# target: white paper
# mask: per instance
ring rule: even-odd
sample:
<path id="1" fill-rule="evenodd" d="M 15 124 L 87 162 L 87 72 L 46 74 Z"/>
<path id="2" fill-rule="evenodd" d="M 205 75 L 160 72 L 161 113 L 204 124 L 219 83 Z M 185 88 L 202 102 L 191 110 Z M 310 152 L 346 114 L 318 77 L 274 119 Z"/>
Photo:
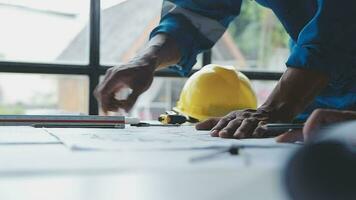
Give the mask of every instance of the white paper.
<path id="1" fill-rule="evenodd" d="M 43 129 L 39 128 L 35 128 L 27 126 L 0 126 L 0 145 L 3 144 L 45 144 L 60 143 L 60 141 L 51 135 Z"/>
<path id="2" fill-rule="evenodd" d="M 243 140 L 223 139 L 210 136 L 208 131 L 196 131 L 193 126 L 184 126 L 180 127 L 128 127 L 125 129 L 67 129 L 47 129 L 48 132 L 61 140 L 68 147 L 75 150 L 159 150 L 163 149 L 170 150 L 199 149 L 219 147 L 228 147 L 232 145 L 253 145 L 259 147 L 288 147 L 294 145 L 277 144 L 273 138 L 265 139 L 247 139 Z"/>

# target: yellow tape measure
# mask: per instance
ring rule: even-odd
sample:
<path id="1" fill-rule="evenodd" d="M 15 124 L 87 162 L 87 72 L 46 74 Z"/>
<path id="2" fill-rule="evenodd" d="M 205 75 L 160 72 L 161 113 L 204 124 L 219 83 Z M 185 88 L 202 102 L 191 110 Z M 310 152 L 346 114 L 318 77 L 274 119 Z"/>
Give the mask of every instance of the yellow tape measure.
<path id="1" fill-rule="evenodd" d="M 181 115 L 178 114 L 172 111 L 166 111 L 166 113 L 159 116 L 158 121 L 159 121 L 164 124 L 182 124 L 186 122 L 187 122 L 187 118 L 185 116 Z"/>

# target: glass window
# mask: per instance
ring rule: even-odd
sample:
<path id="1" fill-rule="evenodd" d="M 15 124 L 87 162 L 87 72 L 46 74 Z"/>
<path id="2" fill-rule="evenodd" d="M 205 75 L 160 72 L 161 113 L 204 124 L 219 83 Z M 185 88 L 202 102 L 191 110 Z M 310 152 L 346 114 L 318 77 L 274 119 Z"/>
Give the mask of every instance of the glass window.
<path id="1" fill-rule="evenodd" d="M 277 82 L 278 81 L 274 81 L 256 80 L 252 80 L 251 83 L 257 97 L 258 102 L 258 106 L 259 106 L 265 102 L 265 101 L 271 93 L 275 86 L 276 86 Z"/>
<path id="2" fill-rule="evenodd" d="M 157 120 L 159 116 L 167 111 L 171 110 L 175 107 L 180 95 L 181 90 L 183 87 L 186 80 L 185 78 L 170 78 L 156 77 L 153 83 L 148 91 L 141 95 L 133 109 L 130 114 L 133 116 L 139 117 L 140 119 L 151 120 Z"/>
<path id="3" fill-rule="evenodd" d="M 48 0 L 44 1 L 40 0 L 0 0 L 0 57 L 0 61 L 33 62 L 60 63 L 73 63 L 84 64 L 88 63 L 88 55 L 89 31 L 87 26 L 89 15 L 89 0 Z"/>
<path id="4" fill-rule="evenodd" d="M 88 114 L 89 86 L 89 82 L 87 76 L 63 75 L 52 75 L 30 74 L 0 73 L 0 114 L 77 114 L 81 113 Z"/>
<path id="5" fill-rule="evenodd" d="M 101 15 L 101 64 L 109 66 L 115 65 L 119 63 L 124 63 L 128 61 L 138 53 L 147 43 L 149 34 L 157 25 L 160 18 L 162 2 L 161 0 L 116 0 L 101 0 L 101 6 L 102 10 Z"/>
<path id="6" fill-rule="evenodd" d="M 285 67 L 285 63 L 288 57 L 289 53 L 288 45 L 289 41 L 289 37 L 280 23 L 271 10 L 264 8 L 253 1 L 243 1 L 243 5 L 241 10 L 241 14 L 230 24 L 228 30 L 214 47 L 213 50 L 212 62 L 219 64 L 233 65 L 242 70 L 275 71 L 284 71 Z"/>

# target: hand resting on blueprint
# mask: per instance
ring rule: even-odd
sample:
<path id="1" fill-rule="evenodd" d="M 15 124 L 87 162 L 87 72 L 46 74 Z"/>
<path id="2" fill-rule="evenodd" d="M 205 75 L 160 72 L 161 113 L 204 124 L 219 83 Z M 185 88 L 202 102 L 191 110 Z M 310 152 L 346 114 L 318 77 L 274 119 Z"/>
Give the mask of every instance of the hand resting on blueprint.
<path id="1" fill-rule="evenodd" d="M 314 137 L 317 132 L 318 134 L 317 130 L 326 125 L 330 125 L 335 123 L 348 121 L 352 120 L 356 120 L 356 111 L 343 111 L 323 109 L 317 109 L 312 113 L 307 121 L 304 126 L 303 130 L 301 131 L 295 131 L 283 134 L 278 137 L 277 138 L 277 142 L 293 143 L 299 141 L 307 141 Z"/>
<path id="2" fill-rule="evenodd" d="M 224 117 L 220 118 L 212 118 L 200 123 L 196 124 L 196 129 L 201 130 L 211 130 L 211 136 L 215 137 L 230 138 L 240 139 L 247 138 L 257 138 L 266 137 L 266 129 L 264 129 L 262 125 L 266 124 L 269 120 L 268 112 L 265 112 L 261 109 L 257 110 L 247 109 L 246 110 L 234 111 Z"/>
<path id="3" fill-rule="evenodd" d="M 250 110 L 252 109 L 234 111 L 224 117 L 211 119 L 201 123 L 195 127 L 199 130 L 211 130 L 211 136 L 218 137 L 239 139 L 246 138 L 258 138 L 269 137 L 267 130 L 262 126 L 266 123 L 289 123 L 310 104 L 319 92 L 328 85 L 328 76 L 321 72 L 309 70 L 305 70 L 294 68 L 288 68 L 283 74 L 279 82 L 265 102 L 256 110 Z"/>

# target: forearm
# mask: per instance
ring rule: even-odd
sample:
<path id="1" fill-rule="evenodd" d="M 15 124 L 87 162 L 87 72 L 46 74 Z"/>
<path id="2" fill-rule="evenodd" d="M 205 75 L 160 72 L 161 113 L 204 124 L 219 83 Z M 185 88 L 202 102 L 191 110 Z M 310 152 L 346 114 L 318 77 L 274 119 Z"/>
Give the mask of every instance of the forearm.
<path id="1" fill-rule="evenodd" d="M 173 65 L 178 63 L 181 57 L 180 52 L 176 43 L 176 42 L 167 35 L 163 34 L 159 34 L 155 36 L 149 41 L 149 42 L 146 48 L 137 55 L 133 60 L 147 59 L 154 60 L 155 64 L 155 69 L 159 69 Z"/>
<path id="2" fill-rule="evenodd" d="M 302 112 L 309 103 L 318 95 L 321 90 L 327 86 L 328 80 L 328 75 L 315 71 L 292 68 L 288 68 L 267 100 L 259 109 L 269 114 L 272 121 L 287 122 L 292 120 L 298 113 Z"/>

